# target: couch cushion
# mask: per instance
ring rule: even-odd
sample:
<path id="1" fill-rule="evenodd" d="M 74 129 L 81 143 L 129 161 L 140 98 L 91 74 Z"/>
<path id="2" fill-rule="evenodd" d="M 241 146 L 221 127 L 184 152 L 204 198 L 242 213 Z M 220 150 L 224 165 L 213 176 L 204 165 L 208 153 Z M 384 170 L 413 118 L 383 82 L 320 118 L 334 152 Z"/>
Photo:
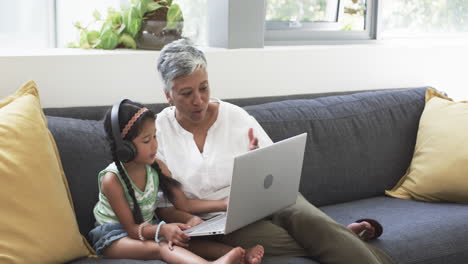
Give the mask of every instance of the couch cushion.
<path id="1" fill-rule="evenodd" d="M 0 225 L 0 263 L 62 263 L 79 257 L 92 255 L 92 250 L 80 234 L 73 210 L 66 179 L 63 171 L 55 142 L 48 129 L 45 117 L 42 111 L 36 84 L 30 81 L 21 88 L 14 94 L 0 101 L 0 206 L 1 210 Z"/>
<path id="2" fill-rule="evenodd" d="M 369 92 L 304 100 L 291 100 L 244 107 L 248 112 L 255 117 L 270 136 L 275 141 L 308 131 L 308 136 L 300 189 L 306 198 L 317 206 L 354 200 L 383 194 L 386 189 L 393 187 L 409 165 L 414 148 L 419 119 L 424 106 L 424 96 L 426 88 L 409 89 Z"/>
<path id="3" fill-rule="evenodd" d="M 382 224 L 384 229 L 383 235 L 378 239 L 370 243 L 384 250 L 398 264 L 424 264 L 437 263 L 452 264 L 465 263 L 468 258 L 468 214 L 468 205 L 444 203 L 431 203 L 408 200 L 404 200 L 381 196 L 335 205 L 326 206 L 319 208 L 344 226 L 362 217 L 378 219 Z"/>
<path id="4" fill-rule="evenodd" d="M 392 190 L 385 193 L 397 198 L 437 202 L 443 201 L 448 202 L 468 203 L 468 148 L 464 145 L 468 140 L 468 101 L 455 102 L 434 90 L 428 89 L 426 95 L 427 102 L 420 121 L 415 149 L 412 162 L 406 173 Z"/>
<path id="5" fill-rule="evenodd" d="M 64 171 L 69 183 L 70 189 L 74 204 L 75 211 L 79 226 L 80 232 L 87 237 L 88 233 L 94 226 L 93 208 L 98 199 L 98 189 L 97 174 L 111 162 L 111 157 L 102 123 L 101 121 L 87 120 L 47 116 L 48 124 L 49 129 L 54 137 L 58 147 L 63 166 Z"/>

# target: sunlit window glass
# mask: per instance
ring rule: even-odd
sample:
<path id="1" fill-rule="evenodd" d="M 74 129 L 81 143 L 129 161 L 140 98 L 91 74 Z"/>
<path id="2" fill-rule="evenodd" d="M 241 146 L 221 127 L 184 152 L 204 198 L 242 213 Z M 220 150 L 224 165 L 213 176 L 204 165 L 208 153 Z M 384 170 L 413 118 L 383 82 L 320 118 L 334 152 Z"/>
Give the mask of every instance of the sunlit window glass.
<path id="1" fill-rule="evenodd" d="M 178 3 L 182 11 L 184 18 L 184 26 L 182 35 L 187 38 L 191 39 L 195 43 L 199 45 L 206 45 L 207 43 L 207 5 L 207 0 L 172 0 L 177 3 Z"/>
<path id="2" fill-rule="evenodd" d="M 347 30 L 352 31 L 356 30 L 361 31 L 365 29 L 366 21 L 366 0 L 277 0 L 266 0 L 266 14 L 267 28 L 273 29 L 286 26 L 290 28 L 307 28 L 319 24 L 322 26 L 317 30 Z"/>
<path id="3" fill-rule="evenodd" d="M 5 48 L 46 48 L 55 47 L 53 19 L 53 8 L 52 8 L 49 0 L 24 0 L 18 1 L 4 0 L 0 0 L 0 47 Z"/>
<path id="4" fill-rule="evenodd" d="M 421 35 L 446 34 L 468 33 L 468 0 L 393 0 L 391 1 L 385 1 L 382 10 L 382 31 L 383 35 L 404 35 L 408 36 Z"/>

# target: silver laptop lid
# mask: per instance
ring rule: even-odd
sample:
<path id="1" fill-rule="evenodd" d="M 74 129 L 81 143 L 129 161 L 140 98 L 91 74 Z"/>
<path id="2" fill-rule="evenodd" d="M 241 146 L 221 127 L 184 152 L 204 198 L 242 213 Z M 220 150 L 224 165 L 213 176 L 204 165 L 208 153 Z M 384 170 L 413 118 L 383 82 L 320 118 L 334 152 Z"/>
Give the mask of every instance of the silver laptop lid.
<path id="1" fill-rule="evenodd" d="M 277 142 L 269 146 L 260 148 L 235 157 L 234 161 L 233 174 L 231 181 L 231 188 L 227 213 L 227 218 L 225 230 L 225 234 L 229 233 L 295 203 L 298 193 L 304 155 L 307 132 L 299 135 Z"/>

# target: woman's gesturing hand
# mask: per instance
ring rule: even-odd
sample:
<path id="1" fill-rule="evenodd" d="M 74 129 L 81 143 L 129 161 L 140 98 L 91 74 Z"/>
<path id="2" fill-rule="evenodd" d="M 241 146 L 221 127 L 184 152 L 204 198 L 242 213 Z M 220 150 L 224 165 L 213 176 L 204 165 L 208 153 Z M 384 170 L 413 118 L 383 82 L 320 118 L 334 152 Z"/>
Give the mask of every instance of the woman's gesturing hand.
<path id="1" fill-rule="evenodd" d="M 249 142 L 249 150 L 253 150 L 258 148 L 259 147 L 258 144 L 258 138 L 254 136 L 253 132 L 253 128 L 249 128 L 248 132 Z"/>
<path id="2" fill-rule="evenodd" d="M 188 242 L 191 238 L 182 231 L 187 229 L 191 227 L 190 226 L 185 224 L 179 223 L 173 223 L 171 224 L 164 224 L 161 228 L 160 232 L 163 237 L 164 235 L 164 237 L 168 243 L 169 250 L 173 250 L 173 245 L 175 245 L 183 247 L 188 247 Z"/>

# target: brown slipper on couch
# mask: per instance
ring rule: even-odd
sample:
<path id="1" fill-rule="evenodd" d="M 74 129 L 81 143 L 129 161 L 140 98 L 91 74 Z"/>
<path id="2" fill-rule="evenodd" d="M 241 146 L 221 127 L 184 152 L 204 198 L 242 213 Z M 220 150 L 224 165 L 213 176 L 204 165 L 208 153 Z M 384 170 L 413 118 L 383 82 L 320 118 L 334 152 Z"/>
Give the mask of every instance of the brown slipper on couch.
<path id="1" fill-rule="evenodd" d="M 374 234 L 370 237 L 365 235 L 368 231 L 366 228 L 357 235 L 362 238 L 364 240 L 370 240 L 375 239 L 381 236 L 383 232 L 383 228 L 382 226 L 377 220 L 368 218 L 365 218 L 354 221 L 357 223 L 366 222 L 368 222 L 374 229 Z"/>

